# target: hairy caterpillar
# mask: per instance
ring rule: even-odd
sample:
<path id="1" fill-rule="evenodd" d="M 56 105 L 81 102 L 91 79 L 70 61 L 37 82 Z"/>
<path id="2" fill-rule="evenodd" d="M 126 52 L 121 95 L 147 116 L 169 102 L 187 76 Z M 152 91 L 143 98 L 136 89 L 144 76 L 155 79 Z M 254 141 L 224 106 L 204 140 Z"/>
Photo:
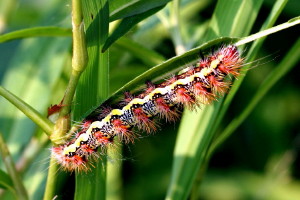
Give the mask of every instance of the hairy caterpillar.
<path id="1" fill-rule="evenodd" d="M 201 59 L 194 65 L 183 70 L 183 72 L 159 84 L 147 83 L 147 89 L 136 96 L 135 97 L 127 93 L 124 100 L 117 105 L 114 109 L 105 110 L 94 120 L 90 120 L 86 119 L 81 129 L 73 140 L 66 144 L 52 148 L 54 156 L 64 169 L 70 171 L 77 170 L 79 171 L 88 169 L 89 160 L 93 157 L 97 156 L 97 148 L 105 147 L 113 142 L 115 136 L 119 137 L 126 143 L 133 142 L 137 135 L 132 129 L 135 127 L 148 133 L 155 131 L 157 125 L 153 119 L 156 115 L 169 121 L 174 121 L 178 118 L 181 106 L 191 109 L 202 104 L 208 104 L 219 96 L 223 96 L 230 86 L 230 81 L 224 77 L 228 75 L 237 77 L 244 61 L 235 45 L 228 45 L 220 48 L 206 57 Z"/>

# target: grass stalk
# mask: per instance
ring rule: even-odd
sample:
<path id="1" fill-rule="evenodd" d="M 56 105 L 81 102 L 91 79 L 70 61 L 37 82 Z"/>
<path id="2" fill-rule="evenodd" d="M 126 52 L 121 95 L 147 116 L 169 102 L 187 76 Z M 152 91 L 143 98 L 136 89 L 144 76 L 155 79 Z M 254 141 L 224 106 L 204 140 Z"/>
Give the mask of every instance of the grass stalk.
<path id="1" fill-rule="evenodd" d="M 36 110 L 18 97 L 13 94 L 9 91 L 0 86 L 0 95 L 2 96 L 15 106 L 21 111 L 34 122 L 49 136 L 51 135 L 54 126 L 52 122 L 43 116 Z"/>
<path id="2" fill-rule="evenodd" d="M 62 103 L 62 108 L 60 111 L 58 120 L 57 120 L 53 134 L 51 135 L 51 139 L 57 144 L 61 144 L 65 142 L 66 137 L 66 133 L 70 128 L 71 121 L 70 117 L 71 109 L 72 102 L 75 94 L 77 84 L 82 73 L 85 69 L 87 65 L 87 52 L 85 40 L 85 36 L 82 15 L 81 0 L 72 0 L 72 16 L 73 38 L 73 47 L 72 70 L 71 75 Z M 44 200 L 53 199 L 55 196 L 58 174 L 59 167 L 53 157 L 51 155 L 50 165 L 48 175 Z"/>
<path id="3" fill-rule="evenodd" d="M 19 174 L 16 169 L 15 164 L 11 156 L 10 155 L 8 148 L 5 142 L 1 132 L 0 133 L 0 153 L 3 161 L 8 173 L 10 176 L 13 182 L 14 187 L 19 200 L 26 200 L 28 199 L 28 195 L 24 186 L 22 182 L 22 180 Z"/>

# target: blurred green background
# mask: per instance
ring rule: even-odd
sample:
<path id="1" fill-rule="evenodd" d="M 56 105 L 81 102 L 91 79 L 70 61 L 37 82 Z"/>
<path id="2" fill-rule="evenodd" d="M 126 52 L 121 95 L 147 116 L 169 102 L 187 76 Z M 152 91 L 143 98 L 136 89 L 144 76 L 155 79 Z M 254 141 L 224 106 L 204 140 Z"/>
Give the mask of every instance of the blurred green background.
<path id="1" fill-rule="evenodd" d="M 255 199 L 272 199 L 293 200 L 300 199 L 300 95 L 299 62 L 263 99 L 248 118 L 238 129 L 217 151 L 212 158 L 201 186 L 199 199 L 216 200 Z M 46 114 L 46 110 L 49 105 L 60 103 L 69 75 L 71 44 L 70 38 L 41 38 L 18 40 L 0 44 L 0 81 L 2 85 L 21 97 L 39 111 Z M 160 130 L 155 134 L 141 138 L 133 144 L 123 146 L 123 165 L 119 166 L 122 171 L 122 193 L 124 199 L 164 199 L 171 174 L 171 167 L 178 124 L 165 124 L 163 121 Z M 25 0 L 21 1 L 9 0 L 1 0 L 0 5 L 0 33 L 38 26 L 55 26 L 70 27 L 70 1 Z M 298 26 L 270 35 L 260 50 L 258 58 L 263 58 L 258 64 L 249 71 L 226 116 L 220 127 L 220 131 L 245 107 L 259 86 L 265 78 L 277 65 L 299 36 L 300 30 Z M 8 143 L 14 158 L 17 159 L 30 141 L 32 135 L 39 139 L 40 131 L 27 119 L 4 100 L 0 97 L 0 129 Z M 116 44 L 110 48 L 110 92 L 112 93 L 126 83 L 153 66 L 128 52 L 122 45 Z M 175 56 L 174 46 L 168 33 L 159 19 L 158 15 L 154 15 L 141 23 L 129 32 L 126 36 L 148 48 L 154 50 L 167 59 Z M 200 38 L 197 42 L 192 42 L 191 47 L 201 44 L 201 36 L 203 31 L 214 10 L 217 1 L 200 1 L 184 0 L 181 9 L 184 26 L 190 28 L 183 31 L 185 38 Z M 32 180 L 41 180 L 41 185 L 32 185 L 29 190 L 35 199 L 39 199 L 43 192 L 48 155 L 48 148 L 44 147 L 38 158 L 33 161 L 29 169 L 25 174 L 25 184 L 28 188 Z M 290 0 L 275 24 L 280 24 L 300 14 L 300 4 L 298 0 Z M 259 15 L 251 32 L 254 33 L 258 31 L 270 11 L 273 1 L 267 0 L 262 5 Z M 63 199 L 71 198 L 72 192 L 66 188 Z M 34 173 L 36 168 L 40 169 L 40 174 Z M 3 12 L 8 5 L 8 13 Z M 50 72 L 52 76 L 42 76 Z M 194 32 L 200 35 L 189 35 Z M 70 179 L 67 185 L 72 185 Z M 39 74 L 38 78 L 32 78 Z M 114 163 L 113 159 L 109 161 Z"/>

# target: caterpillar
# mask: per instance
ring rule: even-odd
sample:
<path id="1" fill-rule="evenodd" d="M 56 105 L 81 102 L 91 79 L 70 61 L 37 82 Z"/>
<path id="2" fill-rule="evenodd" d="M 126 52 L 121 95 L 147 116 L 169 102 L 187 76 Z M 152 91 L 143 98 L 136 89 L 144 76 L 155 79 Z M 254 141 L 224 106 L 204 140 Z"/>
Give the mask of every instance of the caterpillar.
<path id="1" fill-rule="evenodd" d="M 225 77 L 229 76 L 238 77 L 244 60 L 241 56 L 236 46 L 230 45 L 221 47 L 207 56 L 202 58 L 195 64 L 186 68 L 176 75 L 158 84 L 147 82 L 147 88 L 142 92 L 134 96 L 125 92 L 125 98 L 113 108 L 103 110 L 96 119 L 87 119 L 83 121 L 83 125 L 72 140 L 66 144 L 58 146 L 52 148 L 53 155 L 62 168 L 68 171 L 84 171 L 89 169 L 90 161 L 98 155 L 96 151 L 100 148 L 104 148 L 113 143 L 115 137 L 117 136 L 126 143 L 133 142 L 138 135 L 135 131 L 134 127 L 145 132 L 150 133 L 156 131 L 157 125 L 155 117 L 159 118 L 163 118 L 167 121 L 176 121 L 179 117 L 181 108 L 185 107 L 189 109 L 193 109 L 203 104 L 208 104 L 225 94 L 230 87 L 231 80 Z"/>

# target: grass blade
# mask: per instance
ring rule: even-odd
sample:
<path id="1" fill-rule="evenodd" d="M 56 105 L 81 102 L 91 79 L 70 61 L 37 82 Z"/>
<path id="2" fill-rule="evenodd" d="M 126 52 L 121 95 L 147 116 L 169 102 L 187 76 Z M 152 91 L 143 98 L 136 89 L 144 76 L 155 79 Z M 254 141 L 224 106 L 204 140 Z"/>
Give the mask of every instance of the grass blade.
<path id="1" fill-rule="evenodd" d="M 244 75 L 234 82 L 234 84 L 231 89 L 229 94 L 226 97 L 224 104 L 216 121 L 217 127 L 216 125 L 216 129 L 223 118 L 232 100 L 245 77 Z M 273 7 L 273 9 L 269 16 L 266 20 L 261 29 L 262 30 L 260 33 L 265 31 L 265 29 L 270 29 L 274 24 L 279 15 L 286 4 L 288 2 L 285 0 L 279 0 Z M 254 60 L 257 53 L 263 43 L 265 39 L 265 37 L 261 37 L 260 39 L 254 42 L 252 46 L 247 55 L 247 62 L 251 62 Z M 249 67 L 250 66 L 245 66 L 245 76 Z M 213 150 L 214 152 L 214 150 L 213 146 L 209 153 L 210 155 Z M 258 34 L 254 34 L 247 37 L 245 38 L 250 38 L 254 35 Z M 240 39 L 238 43 L 242 40 L 244 39 Z"/>
<path id="2" fill-rule="evenodd" d="M 71 36 L 72 32 L 71 33 L 71 29 L 67 28 L 55 27 L 32 27 L 34 28 L 29 28 L 15 31 L 0 35 L 0 43 L 1 43 L 17 39 L 33 37 L 45 37 L 52 36 L 50 37 L 61 36 Z"/>
<path id="3" fill-rule="evenodd" d="M 163 8 L 165 6 L 159 6 L 161 7 L 156 7 L 145 12 L 122 19 L 121 23 L 120 23 L 108 38 L 105 43 L 102 49 L 102 52 L 104 52 L 117 40 L 125 34 L 134 26 L 141 21 L 157 12 Z"/>
<path id="4" fill-rule="evenodd" d="M 19 199 L 23 200 L 27 200 L 28 199 L 28 195 L 22 182 L 22 180 L 17 171 L 15 167 L 15 165 L 11 156 L 10 155 L 8 148 L 4 140 L 1 131 L 0 134 L 0 153 L 3 161 L 10 176 L 13 183 L 13 186 Z M 9 186 L 9 179 L 7 178 L 5 183 L 3 183 L 7 186 Z"/>
<path id="5" fill-rule="evenodd" d="M 146 12 L 154 8 L 162 6 L 164 6 L 171 0 L 137 0 L 139 1 L 134 0 L 134 1 L 115 0 L 109 2 L 110 6 L 110 21 L 115 21 L 113 20 L 121 19 L 139 14 Z"/>
<path id="6" fill-rule="evenodd" d="M 99 102 L 108 97 L 108 83 L 109 73 L 108 52 L 102 53 L 100 50 L 108 36 L 109 13 L 108 0 L 102 0 L 93 2 L 88 0 L 83 0 L 82 4 L 84 20 L 86 31 L 87 44 L 89 60 L 87 69 L 83 74 L 77 89 L 76 98 L 76 103 L 81 105 L 79 107 L 75 107 L 74 112 L 75 121 L 79 119 L 94 106 L 99 104 Z M 104 151 L 100 159 L 98 160 L 94 168 L 87 174 L 76 173 L 76 184 L 75 199 L 105 199 L 106 183 L 106 156 Z"/>
<path id="7" fill-rule="evenodd" d="M 167 194 L 166 199 L 187 199 L 190 193 L 198 171 L 201 167 L 205 167 L 205 156 L 210 143 L 215 134 L 211 132 L 213 130 L 215 121 L 218 115 L 222 105 L 223 99 L 221 99 L 212 106 L 207 106 L 199 110 L 198 108 L 196 116 L 190 118 L 190 111 L 184 113 L 177 138 L 174 154 L 175 158 L 173 162 L 173 166 L 171 180 Z M 209 31 L 207 32 L 206 39 L 210 39 L 222 35 L 240 36 L 249 32 L 254 22 L 262 2 L 262 1 L 249 2 L 241 1 L 237 1 L 233 4 L 227 1 L 219 0 L 214 13 L 212 19 Z M 248 17 L 248 21 L 243 19 Z"/>
<path id="8" fill-rule="evenodd" d="M 52 132 L 53 128 L 53 123 L 42 115 L 40 113 L 25 102 L 7 90 L 0 86 L 0 95 L 7 99 L 7 100 L 15 106 L 21 111 L 29 118 L 38 125 L 42 129 L 50 136 Z"/>

